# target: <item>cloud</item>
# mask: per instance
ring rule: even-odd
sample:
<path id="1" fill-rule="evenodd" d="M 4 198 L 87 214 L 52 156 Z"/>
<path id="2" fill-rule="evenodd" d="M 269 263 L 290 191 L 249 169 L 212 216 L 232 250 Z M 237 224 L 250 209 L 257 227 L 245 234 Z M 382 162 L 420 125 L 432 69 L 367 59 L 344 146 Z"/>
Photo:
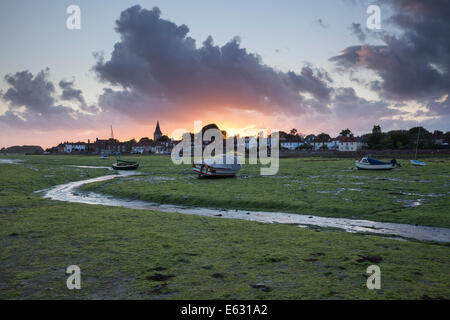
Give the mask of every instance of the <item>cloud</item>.
<path id="1" fill-rule="evenodd" d="M 352 23 L 351 27 L 350 28 L 352 32 L 352 34 L 356 35 L 358 39 L 362 42 L 365 42 L 366 38 L 366 35 L 362 29 L 360 23 Z"/>
<path id="2" fill-rule="evenodd" d="M 61 95 L 61 99 L 68 101 L 78 101 L 80 110 L 85 111 L 83 112 L 94 114 L 100 111 L 98 107 L 94 105 L 88 105 L 86 102 L 82 92 L 80 89 L 74 89 L 74 80 L 70 81 L 64 80 L 59 81 L 59 87 L 63 90 Z"/>
<path id="3" fill-rule="evenodd" d="M 6 75 L 4 79 L 9 86 L 8 90 L 4 93 L 0 94 L 0 98 L 6 102 L 8 107 L 7 111 L 0 117 L 0 123 L 12 128 L 43 129 L 51 129 L 76 127 L 81 125 L 75 121 L 81 119 L 85 120 L 84 125 L 89 120 L 84 114 L 70 107 L 62 105 L 58 101 L 55 86 L 49 78 L 49 69 L 47 68 L 34 75 L 27 70 L 11 74 Z M 71 83 L 61 81 L 60 86 L 63 90 L 62 96 L 64 100 L 75 99 L 85 104 L 80 91 L 74 90 Z"/>
<path id="4" fill-rule="evenodd" d="M 2 98 L 9 103 L 11 111 L 16 110 L 24 105 L 29 113 L 38 114 L 45 114 L 49 112 L 49 107 L 55 103 L 55 100 L 53 96 L 55 91 L 55 87 L 52 82 L 47 79 L 48 75 L 49 69 L 40 71 L 35 77 L 28 71 L 17 72 L 13 75 L 9 74 L 4 77 L 7 84 L 11 87 L 3 94 Z"/>
<path id="5" fill-rule="evenodd" d="M 82 94 L 82 91 L 74 88 L 74 81 L 70 81 L 62 80 L 59 82 L 59 86 L 63 91 L 61 97 L 61 99 L 70 101 L 71 100 L 75 100 L 79 102 L 81 104 L 85 104 L 85 100 Z"/>
<path id="6" fill-rule="evenodd" d="M 115 109 L 142 121 L 142 115 L 157 112 L 165 113 L 174 111 L 187 113 L 207 111 L 222 111 L 226 108 L 241 110 L 253 110 L 264 113 L 291 113 L 324 112 L 333 89 L 329 86 L 329 75 L 311 66 L 304 66 L 300 73 L 292 72 L 281 72 L 263 64 L 260 57 L 256 54 L 250 53 L 240 45 L 240 39 L 236 37 L 222 46 L 215 45 L 211 36 L 198 47 L 195 40 L 189 36 L 189 28 L 161 18 L 161 11 L 156 7 L 151 10 L 144 9 L 139 6 L 134 6 L 123 11 L 116 23 L 116 30 L 120 35 L 120 42 L 116 43 L 110 59 L 106 61 L 103 57 L 99 57 L 93 69 L 100 80 L 108 84 L 121 87 L 121 89 L 106 89 L 100 99 L 100 106 L 105 110 Z M 320 103 L 321 108 L 315 107 Z"/>
<path id="7" fill-rule="evenodd" d="M 328 27 L 328 25 L 324 23 L 324 21 L 320 18 L 315 21 L 319 24 L 318 25 L 325 29 L 329 28 Z"/>
<path id="8" fill-rule="evenodd" d="M 349 87 L 336 88 L 336 94 L 333 100 L 333 109 L 338 118 L 343 118 L 350 117 L 354 120 L 361 120 L 368 119 L 371 121 L 375 121 L 378 119 L 390 117 L 401 114 L 399 110 L 391 107 L 389 103 L 382 101 L 373 101 L 367 100 L 358 96 L 353 88 Z"/>
<path id="9" fill-rule="evenodd" d="M 447 95 L 443 97 L 443 99 L 437 101 L 433 101 L 426 105 L 429 111 L 429 115 L 433 115 L 442 116 L 440 115 L 449 116 L 450 118 L 450 99 L 448 93 Z"/>
<path id="10" fill-rule="evenodd" d="M 424 102 L 430 101 L 449 93 L 450 83 L 450 38 L 447 33 L 450 28 L 450 6 L 447 0 L 424 1 L 414 0 L 399 0 L 385 3 L 393 8 L 394 13 L 386 22 L 401 30 L 401 35 L 390 35 L 385 32 L 383 40 L 385 44 L 380 46 L 364 45 L 347 47 L 341 54 L 330 59 L 340 67 L 355 69 L 362 68 L 374 71 L 381 79 L 372 82 L 371 88 L 379 93 L 384 98 L 396 100 L 416 100 Z"/>

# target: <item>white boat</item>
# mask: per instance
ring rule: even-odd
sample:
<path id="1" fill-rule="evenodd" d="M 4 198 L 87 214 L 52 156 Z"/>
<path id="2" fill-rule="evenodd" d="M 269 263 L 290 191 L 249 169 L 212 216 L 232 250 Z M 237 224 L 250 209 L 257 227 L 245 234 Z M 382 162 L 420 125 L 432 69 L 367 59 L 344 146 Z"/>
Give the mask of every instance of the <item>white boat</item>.
<path id="1" fill-rule="evenodd" d="M 390 170 L 394 169 L 396 165 L 398 165 L 397 161 L 393 158 L 390 163 L 386 162 L 384 162 L 368 157 L 364 157 L 360 160 L 355 161 L 356 167 L 361 170 Z"/>
<path id="2" fill-rule="evenodd" d="M 230 155 L 222 155 L 218 156 L 193 163 L 193 171 L 199 174 L 199 176 L 216 177 L 231 177 L 236 175 L 236 174 L 242 167 L 237 157 Z"/>
<path id="3" fill-rule="evenodd" d="M 418 160 L 410 160 L 411 165 L 418 166 L 426 166 L 426 163 Z"/>

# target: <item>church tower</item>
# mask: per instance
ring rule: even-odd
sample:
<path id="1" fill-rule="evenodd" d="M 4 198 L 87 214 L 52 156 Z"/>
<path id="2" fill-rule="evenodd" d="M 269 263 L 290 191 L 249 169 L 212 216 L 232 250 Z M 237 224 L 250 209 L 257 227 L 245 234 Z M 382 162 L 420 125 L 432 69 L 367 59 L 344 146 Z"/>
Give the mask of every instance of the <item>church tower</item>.
<path id="1" fill-rule="evenodd" d="M 156 130 L 155 128 L 154 135 L 154 140 L 155 142 L 160 138 L 162 137 L 162 133 L 160 129 L 159 122 L 160 121 L 157 121 Z"/>

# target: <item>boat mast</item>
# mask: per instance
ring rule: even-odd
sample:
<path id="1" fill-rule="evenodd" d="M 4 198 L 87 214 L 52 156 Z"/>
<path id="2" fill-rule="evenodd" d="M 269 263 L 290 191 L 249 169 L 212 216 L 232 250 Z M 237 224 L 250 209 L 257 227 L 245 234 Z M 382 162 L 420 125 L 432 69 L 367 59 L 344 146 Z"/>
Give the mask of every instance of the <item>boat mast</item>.
<path id="1" fill-rule="evenodd" d="M 421 128 L 419 124 L 418 131 L 418 135 L 416 145 L 415 160 L 417 160 L 418 146 L 420 134 L 420 128 Z"/>

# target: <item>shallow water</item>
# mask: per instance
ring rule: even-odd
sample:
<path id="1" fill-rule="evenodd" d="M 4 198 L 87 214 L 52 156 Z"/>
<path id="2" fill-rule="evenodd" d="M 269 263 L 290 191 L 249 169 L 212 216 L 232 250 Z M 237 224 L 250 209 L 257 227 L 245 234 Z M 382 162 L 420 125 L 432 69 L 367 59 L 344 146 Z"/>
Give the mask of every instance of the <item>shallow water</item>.
<path id="1" fill-rule="evenodd" d="M 0 164 L 16 164 L 23 161 L 24 160 L 16 159 L 0 159 Z"/>
<path id="2" fill-rule="evenodd" d="M 171 213 L 193 214 L 194 215 L 253 221 L 268 223 L 295 224 L 301 227 L 314 226 L 324 228 L 335 228 L 354 233 L 365 233 L 381 235 L 391 235 L 399 237 L 416 239 L 422 241 L 427 241 L 450 242 L 450 229 L 443 228 L 393 223 L 378 222 L 340 218 L 333 218 L 278 212 L 271 212 L 240 210 L 218 209 L 195 207 L 186 207 L 174 205 L 163 205 L 137 200 L 130 200 L 116 199 L 111 196 L 104 195 L 91 192 L 82 192 L 77 189 L 81 186 L 90 183 L 109 180 L 120 177 L 127 177 L 140 174 L 140 172 L 126 171 L 119 171 L 117 175 L 108 175 L 70 183 L 59 185 L 43 191 L 44 197 L 54 200 L 88 204 L 130 208 L 130 209 L 153 210 Z"/>
<path id="3" fill-rule="evenodd" d="M 86 169 L 107 169 L 112 171 L 113 170 L 112 167 L 102 166 L 84 166 L 72 165 L 68 165 L 71 167 Z"/>

